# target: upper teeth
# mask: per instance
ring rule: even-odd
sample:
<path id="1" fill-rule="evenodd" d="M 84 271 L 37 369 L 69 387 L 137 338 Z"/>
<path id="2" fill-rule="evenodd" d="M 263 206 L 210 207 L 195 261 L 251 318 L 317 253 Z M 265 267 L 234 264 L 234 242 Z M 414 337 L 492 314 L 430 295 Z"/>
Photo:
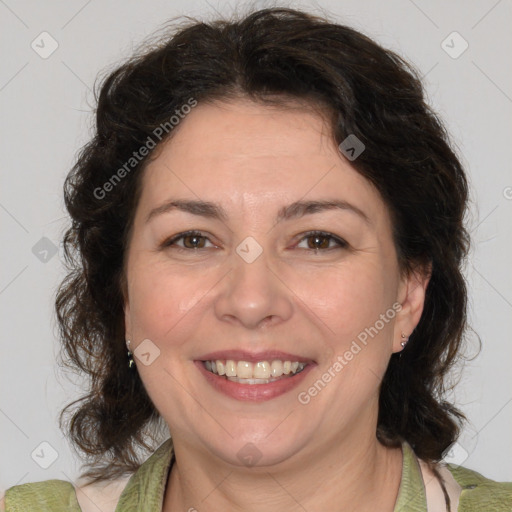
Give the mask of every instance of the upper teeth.
<path id="1" fill-rule="evenodd" d="M 261 361 L 254 363 L 245 361 L 223 360 L 216 360 L 214 361 L 205 361 L 205 365 L 206 369 L 214 373 L 228 377 L 235 377 L 247 379 L 264 379 L 280 377 L 281 375 L 294 374 L 299 372 L 304 369 L 307 363 L 276 360 L 269 361 Z"/>

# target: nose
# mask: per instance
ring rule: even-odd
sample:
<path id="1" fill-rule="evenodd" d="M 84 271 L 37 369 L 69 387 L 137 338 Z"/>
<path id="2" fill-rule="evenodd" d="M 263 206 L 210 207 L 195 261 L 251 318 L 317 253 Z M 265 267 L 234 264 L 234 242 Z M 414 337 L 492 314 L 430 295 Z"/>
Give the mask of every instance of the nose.
<path id="1" fill-rule="evenodd" d="M 286 286 L 286 279 L 270 266 L 264 250 L 257 259 L 249 263 L 236 253 L 232 255 L 233 263 L 231 270 L 220 283 L 221 288 L 215 302 L 215 313 L 220 320 L 240 325 L 248 329 L 255 329 L 264 326 L 276 325 L 289 319 L 293 312 L 292 291 Z"/>

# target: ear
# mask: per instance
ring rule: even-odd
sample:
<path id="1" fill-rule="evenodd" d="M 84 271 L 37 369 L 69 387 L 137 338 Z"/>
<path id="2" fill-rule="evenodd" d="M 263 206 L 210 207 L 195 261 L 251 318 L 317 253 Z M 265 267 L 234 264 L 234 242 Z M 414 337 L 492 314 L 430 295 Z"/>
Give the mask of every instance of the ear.
<path id="1" fill-rule="evenodd" d="M 400 343 L 407 340 L 419 322 L 423 311 L 427 287 L 430 280 L 432 269 L 431 263 L 426 266 L 421 265 L 410 271 L 401 279 L 398 292 L 398 300 L 401 305 L 401 309 L 397 314 L 394 326 L 393 347 L 393 352 L 400 352 L 403 348 Z M 402 337 L 402 332 L 406 337 Z"/>
<path id="2" fill-rule="evenodd" d="M 124 305 L 124 312 L 125 334 L 125 340 L 132 340 L 131 335 L 132 329 L 131 322 L 131 318 L 129 302 L 127 300 Z"/>

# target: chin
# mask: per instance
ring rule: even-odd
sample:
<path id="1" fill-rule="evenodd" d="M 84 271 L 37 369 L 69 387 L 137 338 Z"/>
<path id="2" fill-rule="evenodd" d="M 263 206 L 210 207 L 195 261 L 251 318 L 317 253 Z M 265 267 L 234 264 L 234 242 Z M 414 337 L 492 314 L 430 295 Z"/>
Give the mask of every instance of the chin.
<path id="1" fill-rule="evenodd" d="M 258 431 L 253 428 L 251 433 L 240 433 L 229 439 L 228 443 L 215 443 L 209 448 L 212 453 L 227 463 L 239 467 L 247 466 L 248 468 L 274 466 L 286 462 L 296 454 L 300 452 L 306 443 L 306 439 L 299 438 L 293 435 L 289 430 L 277 433 L 275 420 L 272 424 L 265 425 L 265 428 Z"/>

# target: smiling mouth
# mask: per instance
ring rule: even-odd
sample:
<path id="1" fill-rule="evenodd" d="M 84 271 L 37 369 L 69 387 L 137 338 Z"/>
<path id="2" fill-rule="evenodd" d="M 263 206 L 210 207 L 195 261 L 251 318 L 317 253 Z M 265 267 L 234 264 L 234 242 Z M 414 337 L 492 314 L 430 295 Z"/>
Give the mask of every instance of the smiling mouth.
<path id="1" fill-rule="evenodd" d="M 280 380 L 291 378 L 304 370 L 308 363 L 293 361 L 285 361 L 277 359 L 269 361 L 259 361 L 254 363 L 241 360 L 231 360 L 214 360 L 202 361 L 206 370 L 218 376 L 222 376 L 227 380 L 238 383 L 251 385 L 258 384 L 266 384 Z"/>

